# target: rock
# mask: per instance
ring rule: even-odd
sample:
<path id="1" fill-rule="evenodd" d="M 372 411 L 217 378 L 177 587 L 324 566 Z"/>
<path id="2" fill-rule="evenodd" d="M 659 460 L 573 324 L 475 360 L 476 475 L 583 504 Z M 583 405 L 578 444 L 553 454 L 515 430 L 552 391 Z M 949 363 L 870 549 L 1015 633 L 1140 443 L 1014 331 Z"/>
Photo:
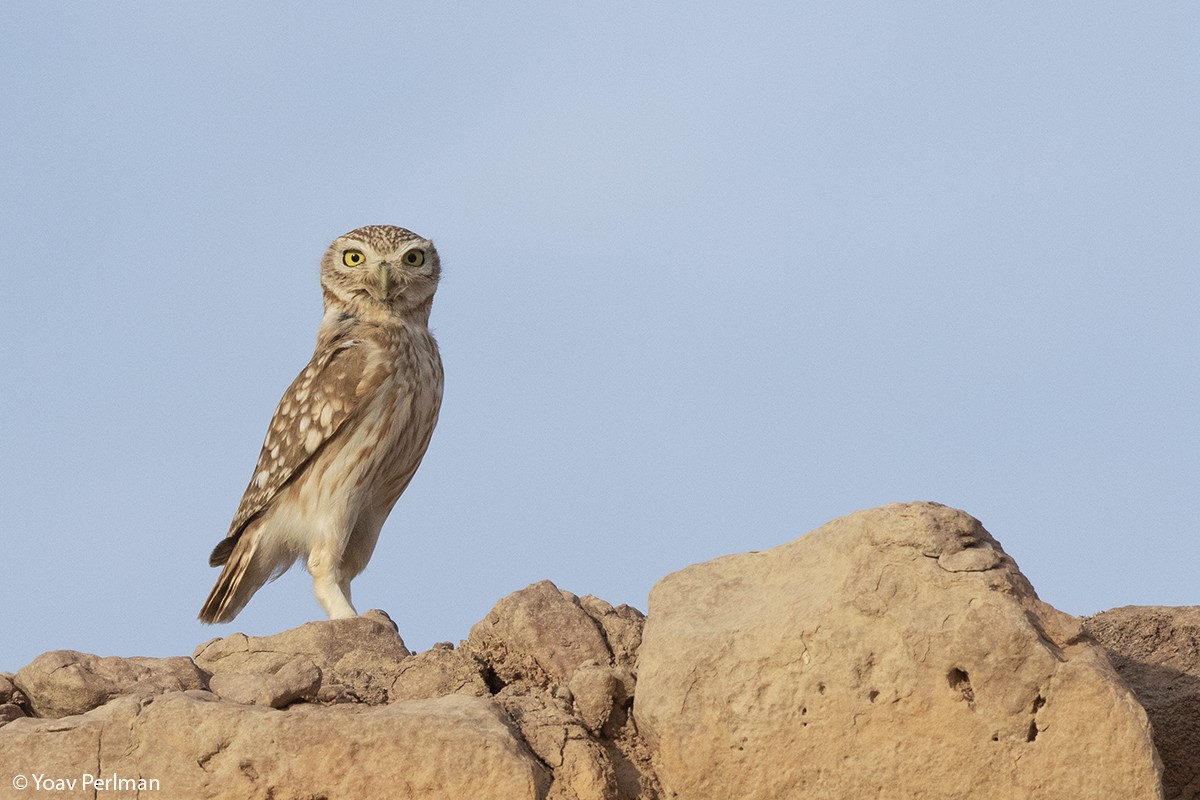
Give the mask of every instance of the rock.
<path id="1" fill-rule="evenodd" d="M 213 676 L 210 680 L 210 691 L 220 699 L 240 704 L 273 706 L 267 686 L 268 676 L 251 673 L 223 672 Z"/>
<path id="2" fill-rule="evenodd" d="M 13 673 L 0 673 L 0 726 L 18 718 L 26 716 L 26 709 L 28 701 L 24 694 L 13 683 Z"/>
<path id="3" fill-rule="evenodd" d="M 267 681 L 267 685 L 271 706 L 281 708 L 299 700 L 310 700 L 316 698 L 321 682 L 321 672 L 309 659 L 298 659 L 285 665 Z"/>
<path id="4" fill-rule="evenodd" d="M 311 701 L 316 699 L 321 682 L 321 672 L 308 658 L 299 657 L 281 665 L 276 672 L 267 674 L 221 671 L 210 678 L 210 690 L 222 699 L 241 704 L 253 704 L 281 708 L 300 700 Z"/>
<path id="5" fill-rule="evenodd" d="M 370 611 L 363 615 L 348 619 L 315 621 L 268 637 L 249 637 L 240 633 L 207 642 L 196 650 L 194 657 L 196 664 L 216 678 L 225 672 L 246 675 L 275 676 L 293 661 L 311 664 L 319 672 L 320 684 L 314 695 L 306 691 L 298 695 L 324 703 L 353 701 L 377 704 L 387 703 L 389 689 L 399 673 L 402 662 L 410 656 L 392 621 L 382 611 Z M 254 693 L 248 682 L 239 678 L 239 688 L 230 690 L 232 683 L 226 684 L 227 690 Z"/>
<path id="6" fill-rule="evenodd" d="M 17 691 L 15 686 L 12 680 L 14 676 L 10 673 L 5 672 L 0 674 L 0 703 L 6 703 L 11 701 L 13 697 L 13 693 Z"/>
<path id="7" fill-rule="evenodd" d="M 615 607 L 603 600 L 590 595 L 579 598 L 580 605 L 601 627 L 607 644 L 613 655 L 613 664 L 635 671 L 636 655 L 640 646 L 645 617 L 638 609 L 623 604 Z"/>
<path id="8" fill-rule="evenodd" d="M 502 682 L 530 681 L 543 686 L 556 682 L 565 684 L 583 662 L 592 661 L 608 664 L 612 662 L 612 653 L 605 639 L 602 626 L 585 610 L 577 596 L 562 590 L 547 580 L 531 585 L 500 600 L 488 615 L 471 629 L 466 646 L 491 668 Z"/>
<path id="9" fill-rule="evenodd" d="M 628 606 L 615 607 L 595 597 L 580 598 L 544 580 L 503 598 L 483 620 L 474 626 L 461 651 L 469 654 L 484 666 L 487 682 L 534 753 L 553 771 L 548 800 L 628 800 L 659 797 L 648 756 L 628 719 L 627 709 L 634 690 L 636 654 L 644 616 Z"/>
<path id="10" fill-rule="evenodd" d="M 8 765 L 37 765 L 48 774 L 78 775 L 82 772 L 157 780 L 158 786 L 143 794 L 205 799 L 231 797 L 280 800 L 308 800 L 319 797 L 390 798 L 494 798 L 498 800 L 532 800 L 545 796 L 550 776 L 515 735 L 495 700 L 458 695 L 374 707 L 350 703 L 327 707 L 301 704 L 284 711 L 205 700 L 179 692 L 154 698 L 122 698 L 87 714 L 59 721 L 21 719 L 0 728 L 0 749 Z"/>
<path id="11" fill-rule="evenodd" d="M 587 730 L 571 712 L 569 702 L 552 696 L 519 694 L 506 687 L 498 698 L 532 750 L 552 771 L 553 781 L 546 800 L 623 800 L 634 796 L 620 794 L 615 770 L 609 754 L 589 736 Z"/>
<path id="12" fill-rule="evenodd" d="M 390 703 L 414 699 L 427 699 L 452 694 L 464 694 L 474 696 L 485 696 L 491 693 L 484 676 L 485 667 L 470 654 L 450 646 L 437 647 L 403 660 L 388 692 Z"/>
<path id="13" fill-rule="evenodd" d="M 25 716 L 28 705 L 28 700 L 24 694 L 13 682 L 14 674 L 5 672 L 0 674 L 0 725 L 19 716 Z M 13 706 L 10 710 L 7 706 Z"/>
<path id="14" fill-rule="evenodd" d="M 565 742 L 560 762 L 554 773 L 554 780 L 546 800 L 623 800 L 628 796 L 621 793 L 611 759 L 598 743 L 588 738 L 571 738 Z"/>
<path id="15" fill-rule="evenodd" d="M 589 662 L 577 668 L 569 683 L 569 688 L 572 694 L 574 707 L 587 728 L 594 734 L 601 733 L 612 717 L 615 707 L 626 699 L 624 684 L 618 677 L 613 668 L 594 662 Z"/>
<path id="16" fill-rule="evenodd" d="M 205 688 L 204 676 L 188 658 L 103 657 L 67 650 L 45 652 L 16 673 L 12 682 L 24 695 L 34 716 L 54 718 L 83 713 L 104 704 L 114 697 L 131 694 L 142 695 Z"/>
<path id="17" fill-rule="evenodd" d="M 23 709 L 18 705 L 13 703 L 2 703 L 0 706 L 0 726 L 17 719 L 25 716 Z"/>
<path id="18" fill-rule="evenodd" d="M 1200 797 L 1200 609 L 1118 609 L 1080 622 L 1043 604 L 1000 545 L 970 515 L 920 502 L 860 512 L 770 551 L 725 557 L 668 575 L 653 590 L 650 616 L 541 581 L 500 600 L 458 649 L 445 642 L 412 656 L 386 614 L 312 623 L 269 637 L 230 636 L 203 644 L 192 659 L 119 659 L 62 651 L 46 653 L 14 675 L 0 675 L 0 799 L 26 796 L 9 780 L 16 775 L 115 776 L 158 784 L 80 789 L 78 795 L 277 799 L 475 797 L 550 800 L 687 800 L 695 798 L 1056 798 L 1160 798 L 1160 768 L 1142 701 L 1151 711 L 1171 799 Z"/>
<path id="19" fill-rule="evenodd" d="M 0 728 L 0 767 L 4 772 L 0 785 L 0 799 L 9 800 L 39 796 L 66 797 L 66 793 L 48 794 L 33 790 L 32 775 L 39 774 L 54 777 L 79 776 L 83 773 L 99 774 L 101 733 L 106 733 L 110 720 L 117 719 L 119 727 L 138 715 L 147 698 L 127 696 L 116 698 L 83 714 L 56 719 L 18 718 Z M 9 781 L 19 774 L 31 782 L 23 791 Z M 80 792 L 85 797 L 96 794 Z"/>
<path id="20" fill-rule="evenodd" d="M 1082 634 L 1078 621 L 1041 603 L 1012 560 L 975 519 L 961 512 L 929 503 L 893 505 L 848 516 L 773 550 L 721 558 L 666 576 L 653 590 L 641 647 L 634 713 L 639 729 L 653 749 L 665 795 L 672 798 L 887 797 L 961 798 L 1159 798 L 1159 769 L 1145 713 L 1097 646 Z"/>
<path id="21" fill-rule="evenodd" d="M 1200 797 L 1200 606 L 1175 608 L 1163 607 L 1125 607 L 1111 610 L 1083 620 L 1084 629 L 1105 647 L 1113 664 L 1145 708 L 1153 726 L 1154 740 L 1163 762 L 1163 788 L 1167 800 L 1194 800 Z"/>

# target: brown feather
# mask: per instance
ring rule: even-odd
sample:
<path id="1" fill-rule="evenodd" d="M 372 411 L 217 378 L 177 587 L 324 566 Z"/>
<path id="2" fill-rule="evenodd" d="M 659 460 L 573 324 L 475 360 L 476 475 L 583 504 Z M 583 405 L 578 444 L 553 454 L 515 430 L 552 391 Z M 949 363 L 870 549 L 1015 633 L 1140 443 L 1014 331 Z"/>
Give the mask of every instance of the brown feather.
<path id="1" fill-rule="evenodd" d="M 365 376 L 367 356 L 361 342 L 351 339 L 329 350 L 319 350 L 286 391 L 274 414 L 253 475 L 236 512 L 227 536 L 233 537 L 254 517 L 262 513 L 279 491 L 302 471 L 326 442 L 333 437 L 357 408 Z M 312 421 L 316 446 L 310 449 L 308 437 L 299 430 L 298 421 L 307 417 Z M 336 410 L 332 410 L 327 424 L 320 424 L 320 410 L 330 399 L 337 399 Z M 259 486 L 259 475 L 267 475 L 265 485 Z"/>
<path id="2" fill-rule="evenodd" d="M 215 567 L 222 566 L 227 563 L 231 554 L 241 535 L 241 530 L 237 533 L 224 539 L 215 546 L 209 558 L 209 563 L 210 567 Z"/>
<path id="3" fill-rule="evenodd" d="M 221 574 L 205 602 L 198 616 L 201 621 L 210 624 L 232 620 L 247 603 L 251 597 L 268 579 L 269 575 L 259 575 L 260 571 L 254 569 L 253 558 L 257 545 L 256 531 L 251 531 L 249 536 L 238 536 Z"/>

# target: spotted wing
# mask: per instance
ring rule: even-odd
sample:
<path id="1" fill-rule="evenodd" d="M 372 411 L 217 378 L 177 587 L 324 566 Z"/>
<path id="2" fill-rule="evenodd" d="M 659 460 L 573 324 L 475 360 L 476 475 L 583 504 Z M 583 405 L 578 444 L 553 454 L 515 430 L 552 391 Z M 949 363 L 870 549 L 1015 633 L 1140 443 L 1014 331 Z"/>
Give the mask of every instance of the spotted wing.
<path id="1" fill-rule="evenodd" d="M 317 353 L 286 391 L 273 416 L 252 478 L 231 524 L 228 537 L 237 537 L 250 521 L 263 512 L 280 491 L 303 472 L 325 445 L 331 441 L 364 404 L 365 400 L 377 386 L 378 379 L 367 373 L 368 344 L 360 340 L 349 340 Z"/>

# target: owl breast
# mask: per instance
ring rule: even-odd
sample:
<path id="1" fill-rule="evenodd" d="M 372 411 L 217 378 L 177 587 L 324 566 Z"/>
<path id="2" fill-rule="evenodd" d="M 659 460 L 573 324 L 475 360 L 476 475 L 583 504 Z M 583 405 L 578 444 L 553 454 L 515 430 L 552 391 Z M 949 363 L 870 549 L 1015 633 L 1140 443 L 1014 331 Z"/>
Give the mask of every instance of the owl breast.
<path id="1" fill-rule="evenodd" d="M 404 326 L 373 342 L 368 367 L 358 388 L 361 399 L 354 419 L 318 454 L 311 468 L 290 486 L 282 502 L 272 513 L 271 526 L 296 558 L 305 554 L 316 544 L 331 537 L 341 538 L 351 550 L 371 549 L 385 519 L 419 467 L 437 422 L 442 397 L 443 371 L 436 344 L 428 330 Z"/>
<path id="2" fill-rule="evenodd" d="M 407 486 L 425 454 L 439 415 L 443 386 L 443 371 L 436 344 L 427 330 L 397 332 L 390 338 L 384 356 L 396 365 L 381 396 L 382 406 L 375 446 L 368 441 L 362 443 L 360 455 L 366 465 L 360 477 L 364 494 L 364 508 L 370 512 L 386 514 Z"/>

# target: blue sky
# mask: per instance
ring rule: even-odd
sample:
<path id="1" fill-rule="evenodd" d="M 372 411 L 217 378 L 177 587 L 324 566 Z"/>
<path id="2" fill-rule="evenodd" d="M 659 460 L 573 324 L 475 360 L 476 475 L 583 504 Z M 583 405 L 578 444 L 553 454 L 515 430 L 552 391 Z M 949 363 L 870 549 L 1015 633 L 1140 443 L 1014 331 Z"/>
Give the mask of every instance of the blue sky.
<path id="1" fill-rule="evenodd" d="M 0 400 L 0 600 L 9 629 L 0 642 L 0 670 L 14 670 L 47 649 L 158 656 L 185 654 L 213 635 L 272 633 L 322 616 L 300 567 L 262 590 L 233 624 L 206 629 L 194 617 L 217 574 L 205 562 L 233 516 L 278 397 L 310 356 L 321 308 L 316 263 L 331 238 L 366 223 L 401 224 L 437 241 L 446 273 L 432 315 L 448 374 L 442 417 L 423 467 L 391 516 L 369 569 L 353 585 L 358 609 L 385 608 L 413 649 L 462 638 L 500 597 L 539 579 L 641 608 L 655 580 L 692 562 L 783 543 L 835 517 L 893 501 L 938 500 L 979 516 L 1051 604 L 1078 615 L 1126 604 L 1196 603 L 1200 280 L 1200 7 L 1189 3 L 1052 3 L 428 4 L 115 3 L 99 6 L 13 2 L 0 8 L 1 230 L 5 247 Z"/>

